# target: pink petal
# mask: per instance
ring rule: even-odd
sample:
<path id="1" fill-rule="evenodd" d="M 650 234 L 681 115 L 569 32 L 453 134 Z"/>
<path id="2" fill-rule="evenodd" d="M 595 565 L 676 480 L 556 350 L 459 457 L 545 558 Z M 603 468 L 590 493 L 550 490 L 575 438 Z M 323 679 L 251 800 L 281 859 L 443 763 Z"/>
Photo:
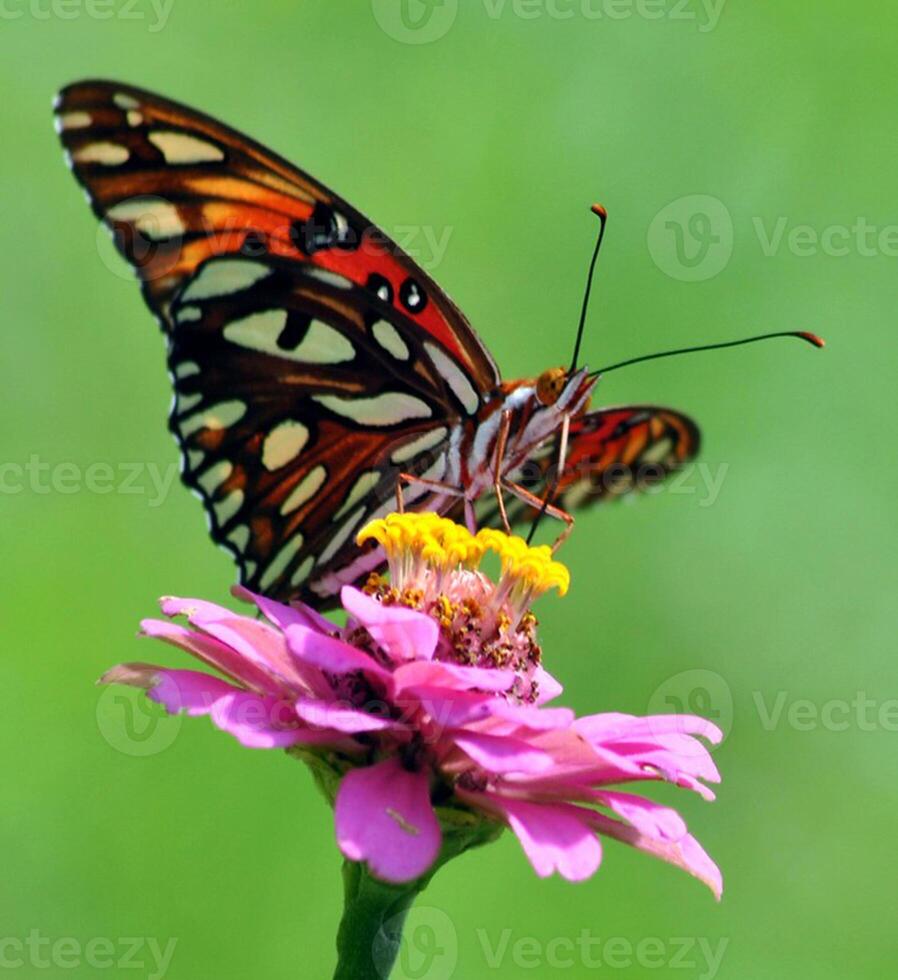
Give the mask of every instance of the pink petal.
<path id="1" fill-rule="evenodd" d="M 607 807 L 634 827 L 642 834 L 669 841 L 678 841 L 688 834 L 686 825 L 681 816 L 673 809 L 639 796 L 625 793 L 608 791 L 599 791 L 594 794 L 595 801 Z"/>
<path id="2" fill-rule="evenodd" d="M 538 695 L 537 693 L 536 704 L 540 705 L 548 702 L 559 696 L 563 691 L 563 685 L 542 667 L 538 666 L 534 671 L 532 675 L 532 679 L 537 685 Z"/>
<path id="3" fill-rule="evenodd" d="M 536 873 L 541 877 L 547 877 L 556 871 L 568 881 L 580 881 L 590 877 L 600 865 L 602 856 L 601 843 L 589 825 L 589 812 L 568 804 L 536 803 L 502 797 L 494 794 L 482 794 L 479 799 L 488 806 L 502 813 L 519 840 Z"/>
<path id="4" fill-rule="evenodd" d="M 609 747 L 620 755 L 625 755 L 631 759 L 637 760 L 642 767 L 650 766 L 656 768 L 669 781 L 678 783 L 683 775 L 700 778 L 716 784 L 721 781 L 719 772 L 710 755 L 702 744 L 688 736 L 668 735 L 656 739 L 656 744 L 636 743 L 614 743 Z"/>
<path id="5" fill-rule="evenodd" d="M 393 677 L 397 693 L 406 688 L 425 686 L 429 688 L 442 687 L 451 690 L 474 690 L 484 692 L 500 692 L 508 690 L 514 682 L 515 676 L 514 671 L 472 667 L 433 661 L 420 661 L 402 665 L 394 670 Z"/>
<path id="6" fill-rule="evenodd" d="M 677 786 L 688 789 L 695 792 L 707 801 L 712 802 L 716 799 L 716 795 L 713 791 L 698 780 L 682 773 L 680 773 L 676 783 Z"/>
<path id="7" fill-rule="evenodd" d="M 694 837 L 687 834 L 674 841 L 662 841 L 640 833 L 636 828 L 628 826 L 602 814 L 592 813 L 592 825 L 601 833 L 619 840 L 686 871 L 708 886 L 719 901 L 722 895 L 723 884 L 720 870 Z"/>
<path id="8" fill-rule="evenodd" d="M 248 687 L 259 692 L 275 693 L 278 687 L 268 673 L 238 654 L 228 646 L 207 635 L 167 621 L 151 619 L 141 621 L 141 631 L 144 636 L 159 639 L 186 651 L 208 665 Z"/>
<path id="9" fill-rule="evenodd" d="M 350 770 L 341 781 L 335 804 L 335 822 L 338 845 L 344 856 L 352 861 L 367 861 L 372 874 L 385 881 L 399 883 L 417 878 L 429 869 L 438 855 L 441 842 L 441 831 L 430 801 L 429 776 L 426 771 L 407 772 L 396 757 L 392 757 L 372 766 Z"/>
<path id="10" fill-rule="evenodd" d="M 401 695 L 392 699 L 393 704 L 398 707 L 404 718 L 409 709 L 423 712 L 427 717 L 431 730 L 431 736 L 439 737 L 447 731 L 489 718 L 496 699 L 494 695 L 462 691 L 453 691 L 440 687 L 416 686 L 404 689 Z"/>
<path id="11" fill-rule="evenodd" d="M 603 747 L 592 746 L 580 736 L 573 727 L 544 731 L 533 738 L 534 743 L 551 755 L 554 761 L 550 779 L 554 782 L 587 786 L 638 780 L 656 781 L 660 778 L 655 772 L 642 769 L 638 763 L 617 756 Z M 534 781 L 543 781 L 541 776 L 529 777 L 515 775 L 513 779 L 529 784 Z"/>
<path id="12" fill-rule="evenodd" d="M 416 610 L 401 606 L 386 606 L 352 586 L 344 586 L 341 592 L 341 603 L 348 613 L 367 630 L 374 640 L 388 655 L 395 662 L 422 660 L 430 660 L 433 656 L 439 637 L 439 627 L 433 618 Z"/>
<path id="13" fill-rule="evenodd" d="M 495 698 L 492 713 L 493 717 L 500 719 L 512 725 L 537 731 L 544 731 L 570 728 L 575 719 L 574 711 L 566 708 L 541 708 L 531 705 L 520 705 L 511 703 L 500 698 Z"/>
<path id="14" fill-rule="evenodd" d="M 233 611 L 214 603 L 194 598 L 185 598 L 173 596 L 166 596 L 159 600 L 160 606 L 165 616 L 172 617 L 179 615 L 192 616 L 197 615 L 210 620 L 223 619 L 236 615 Z"/>
<path id="15" fill-rule="evenodd" d="M 454 743 L 481 767 L 491 773 L 509 773 L 514 772 L 537 773 L 544 772 L 553 767 L 553 759 L 549 754 L 521 739 L 505 736 L 498 736 L 467 730 L 453 732 L 451 738 Z"/>
<path id="16" fill-rule="evenodd" d="M 619 768 L 632 770 L 633 778 L 654 778 L 654 771 L 669 782 L 695 788 L 697 779 L 720 782 L 720 775 L 705 745 L 691 734 L 683 734 L 684 728 L 701 732 L 711 739 L 720 734 L 716 726 L 693 716 L 655 716 L 647 718 L 608 714 L 591 716 L 578 719 L 573 726 L 593 747 L 597 754 L 614 761 Z M 706 795 L 711 792 L 702 787 L 698 790 Z"/>
<path id="17" fill-rule="evenodd" d="M 702 736 L 713 744 L 718 744 L 722 739 L 723 735 L 720 729 L 711 722 L 698 716 L 673 714 L 641 717 L 615 713 L 604 713 L 578 718 L 577 726 L 584 736 L 592 740 L 621 739 L 639 739 L 651 741 L 660 736 L 671 734 Z"/>
<path id="18" fill-rule="evenodd" d="M 295 709 L 299 717 L 313 728 L 334 730 L 351 734 L 366 732 L 390 730 L 406 730 L 405 726 L 391 718 L 351 708 L 345 702 L 331 701 L 317 701 L 309 699 L 296 702 Z"/>
<path id="19" fill-rule="evenodd" d="M 286 605 L 251 591 L 243 586 L 236 585 L 231 588 L 231 594 L 240 600 L 255 604 L 270 622 L 283 631 L 290 625 L 302 625 L 326 633 L 335 631 L 335 625 L 314 610 L 302 603 Z"/>
<path id="20" fill-rule="evenodd" d="M 174 714 L 183 711 L 188 715 L 194 716 L 208 714 L 212 711 L 215 703 L 224 696 L 241 692 L 232 685 L 212 676 L 199 672 L 187 670 L 162 670 L 157 673 L 156 683 L 147 692 L 150 699 L 163 705 L 168 712 Z"/>
<path id="21" fill-rule="evenodd" d="M 241 657 L 271 676 L 279 687 L 286 685 L 302 691 L 307 685 L 305 680 L 288 654 L 283 634 L 266 623 L 237 613 L 215 604 L 193 599 L 178 599 L 171 597 L 162 600 L 162 608 L 166 615 L 171 616 L 182 614 L 187 616 L 190 623 L 234 650 Z"/>
<path id="22" fill-rule="evenodd" d="M 693 736 L 699 736 L 705 739 L 713 745 L 719 744 L 723 739 L 723 733 L 719 727 L 709 720 L 698 716 L 678 714 L 679 715 L 653 715 L 641 719 L 647 731 L 655 735 L 673 734 Z"/>
<path id="23" fill-rule="evenodd" d="M 105 673 L 98 683 L 106 684 L 117 683 L 143 688 L 150 699 L 162 705 L 171 715 L 183 712 L 192 716 L 209 714 L 216 699 L 241 690 L 220 679 L 204 673 L 190 670 L 172 670 L 141 663 L 120 664 Z"/>
<path id="24" fill-rule="evenodd" d="M 359 671 L 371 677 L 377 678 L 389 685 L 391 678 L 390 672 L 383 668 L 367 653 L 337 638 L 321 634 L 316 631 L 300 625 L 290 625 L 286 631 L 286 639 L 290 649 L 301 661 L 333 674 L 344 674 Z"/>
<path id="25" fill-rule="evenodd" d="M 290 703 L 274 697 L 263 697 L 247 692 L 239 692 L 223 697 L 214 704 L 211 712 L 213 721 L 216 726 L 234 736 L 243 746 L 251 748 L 279 748 L 307 742 L 318 744 L 334 739 L 333 733 L 315 733 L 303 729 Z"/>

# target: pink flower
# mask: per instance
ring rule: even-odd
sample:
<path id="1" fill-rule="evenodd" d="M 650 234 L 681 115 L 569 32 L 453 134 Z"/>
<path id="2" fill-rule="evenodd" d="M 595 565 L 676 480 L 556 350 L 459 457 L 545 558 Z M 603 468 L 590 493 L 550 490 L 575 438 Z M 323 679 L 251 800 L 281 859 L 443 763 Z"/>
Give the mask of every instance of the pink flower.
<path id="1" fill-rule="evenodd" d="M 348 621 L 342 629 L 304 605 L 285 605 L 238 588 L 234 594 L 257 605 L 263 621 L 202 600 L 163 599 L 166 617 L 186 616 L 188 626 L 153 619 L 144 621 L 141 631 L 186 650 L 217 674 L 131 663 L 112 668 L 101 681 L 139 686 L 170 712 L 210 716 L 214 724 L 250 748 L 287 748 L 328 767 L 334 772 L 336 841 L 346 859 L 367 862 L 374 876 L 390 882 L 407 882 L 428 872 L 440 853 L 444 808 L 455 808 L 511 828 L 540 877 L 557 872 L 572 882 L 591 876 L 602 861 L 601 837 L 613 837 L 689 871 L 721 896 L 721 872 L 691 835 L 677 811 L 616 787 L 637 782 L 668 782 L 714 799 L 706 784 L 720 777 L 700 737 L 717 743 L 721 734 L 712 723 L 693 716 L 636 717 L 609 713 L 576 718 L 568 708 L 547 706 L 563 689 L 542 667 L 531 601 L 550 587 L 567 590 L 567 570 L 552 559 L 548 548 L 530 548 L 522 541 L 491 530 L 473 536 L 452 522 L 430 515 L 407 514 L 372 523 L 358 538 L 375 538 L 387 553 L 392 581 L 373 577 L 364 591 L 346 586 L 341 594 Z M 497 585 L 477 569 L 485 551 L 498 552 L 503 569 Z"/>

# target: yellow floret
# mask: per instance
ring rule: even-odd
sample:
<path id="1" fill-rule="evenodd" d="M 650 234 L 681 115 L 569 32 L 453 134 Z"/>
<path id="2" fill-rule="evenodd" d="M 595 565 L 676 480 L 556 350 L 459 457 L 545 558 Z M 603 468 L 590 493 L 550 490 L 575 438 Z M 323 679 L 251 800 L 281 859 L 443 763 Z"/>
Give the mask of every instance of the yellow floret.
<path id="1" fill-rule="evenodd" d="M 552 558 L 551 549 L 546 545 L 531 547 L 520 537 L 508 535 L 495 529 L 482 529 L 477 536 L 484 546 L 498 554 L 502 563 L 503 574 L 513 579 L 519 580 L 538 593 L 542 593 L 556 587 L 562 596 L 567 592 L 570 582 L 570 575 L 566 566 Z"/>
<path id="2" fill-rule="evenodd" d="M 361 530 L 357 536 L 358 545 L 369 539 L 377 541 L 391 558 L 404 552 L 416 555 L 432 565 L 451 568 L 461 565 L 468 567 L 476 567 L 483 555 L 484 547 L 467 529 L 433 513 L 418 513 L 390 514 L 386 518 L 372 521 Z"/>
<path id="3" fill-rule="evenodd" d="M 568 568 L 553 559 L 549 546 L 531 547 L 521 538 L 492 529 L 483 529 L 473 536 L 466 528 L 436 514 L 426 513 L 395 513 L 369 523 L 357 535 L 357 544 L 373 539 L 383 547 L 389 559 L 411 554 L 436 567 L 450 569 L 460 566 L 476 569 L 488 549 L 495 552 L 501 560 L 503 575 L 539 594 L 556 587 L 561 596 L 567 592 L 570 580 Z"/>

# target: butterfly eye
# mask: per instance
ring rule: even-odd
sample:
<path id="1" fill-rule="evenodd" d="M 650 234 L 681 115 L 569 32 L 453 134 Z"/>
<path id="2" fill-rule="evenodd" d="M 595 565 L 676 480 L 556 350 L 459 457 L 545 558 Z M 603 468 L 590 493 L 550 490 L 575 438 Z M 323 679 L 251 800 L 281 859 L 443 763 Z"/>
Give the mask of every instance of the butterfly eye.
<path id="1" fill-rule="evenodd" d="M 563 391 L 567 378 L 567 373 L 562 366 L 544 371 L 538 378 L 536 388 L 537 397 L 543 405 L 550 406 L 555 404 Z"/>

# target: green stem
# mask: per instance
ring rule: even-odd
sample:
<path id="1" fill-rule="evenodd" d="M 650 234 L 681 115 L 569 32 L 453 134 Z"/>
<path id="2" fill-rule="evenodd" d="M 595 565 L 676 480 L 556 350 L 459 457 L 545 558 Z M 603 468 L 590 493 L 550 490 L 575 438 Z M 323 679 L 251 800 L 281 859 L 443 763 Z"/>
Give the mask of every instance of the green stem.
<path id="1" fill-rule="evenodd" d="M 409 909 L 427 882 L 421 879 L 404 885 L 391 885 L 380 881 L 370 875 L 366 865 L 345 860 L 342 871 L 344 884 L 344 911 L 337 936 L 338 966 L 333 980 L 382 980 L 389 976 L 399 951 L 405 919 Z"/>
<path id="2" fill-rule="evenodd" d="M 334 980 L 387 980 L 400 950 L 403 928 L 409 909 L 442 865 L 465 851 L 496 839 L 502 833 L 503 825 L 461 806 L 451 805 L 435 807 L 442 831 L 442 844 L 439 856 L 427 873 L 418 879 L 399 885 L 386 883 L 372 876 L 364 863 L 345 861 L 343 868 L 344 892 L 344 910 L 337 937 L 338 962 Z M 333 807 L 342 776 L 350 764 L 335 754 L 327 755 L 297 746 L 287 750 L 288 754 L 308 764 L 317 785 L 329 803 Z"/>
<path id="3" fill-rule="evenodd" d="M 438 808 L 443 834 L 443 845 L 438 859 L 425 875 L 413 881 L 399 885 L 385 883 L 373 877 L 364 863 L 345 861 L 343 867 L 344 893 L 344 911 L 337 937 L 338 964 L 333 980 L 384 980 L 389 976 L 400 950 L 404 923 L 408 912 L 417 897 L 426 887 L 439 868 L 449 860 L 467 850 L 495 839 L 502 831 L 501 825 L 474 818 L 470 813 L 452 808 Z"/>

